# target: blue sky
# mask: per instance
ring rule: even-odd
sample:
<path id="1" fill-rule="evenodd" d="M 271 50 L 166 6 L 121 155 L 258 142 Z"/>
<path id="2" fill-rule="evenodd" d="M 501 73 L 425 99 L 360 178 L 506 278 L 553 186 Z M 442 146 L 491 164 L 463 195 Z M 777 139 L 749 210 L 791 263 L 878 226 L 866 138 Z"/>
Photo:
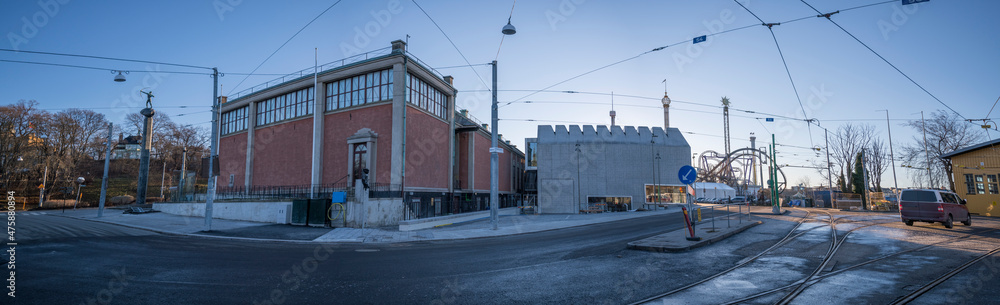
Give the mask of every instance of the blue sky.
<path id="1" fill-rule="evenodd" d="M 772 27 L 804 106 L 800 106 L 768 28 L 759 25 L 710 37 L 696 46 L 689 42 L 692 37 L 761 23 L 733 1 L 518 1 L 511 20 L 519 33 L 506 37 L 498 55 L 498 47 L 513 1 L 423 1 L 418 1 L 475 67 L 487 85 L 491 69 L 483 63 L 498 59 L 500 102 L 521 101 L 501 108 L 501 134 L 521 146 L 525 137 L 534 137 L 537 124 L 609 124 L 610 96 L 541 92 L 522 99 L 527 94 L 598 68 L 662 46 L 685 42 L 560 84 L 549 90 L 614 93 L 618 125 L 663 126 L 659 103 L 665 78 L 673 103 L 671 125 L 684 131 L 693 151 L 723 150 L 720 98 L 727 95 L 736 108 L 803 119 L 802 108 L 831 130 L 846 122 L 871 123 L 886 137 L 885 108 L 890 111 L 895 149 L 912 142 L 915 132 L 899 125 L 906 119 L 919 119 L 919 110 L 927 113 L 946 108 L 824 18 L 809 18 Z M 223 96 L 275 78 L 265 74 L 242 79 L 287 40 L 333 1 L 67 1 L 0 1 L 0 48 L 126 58 L 220 68 Z M 983 0 L 934 1 L 903 7 L 898 1 L 842 12 L 831 18 L 966 118 L 983 118 L 1000 94 L 1000 19 L 994 18 L 1000 2 Z M 89 108 L 106 114 L 116 123 L 142 107 L 138 89 L 154 90 L 156 108 L 181 123 L 210 127 L 211 78 L 204 75 L 139 72 L 152 71 L 208 72 L 202 69 L 0 52 L 0 60 L 36 61 L 106 68 L 94 70 L 0 62 L 0 103 L 37 99 L 42 109 Z M 321 64 L 345 58 L 354 48 L 363 52 L 387 47 L 392 40 L 409 38 L 409 50 L 432 68 L 467 64 L 453 46 L 412 1 L 342 1 L 310 25 L 261 66 L 257 74 L 289 73 L 313 66 L 315 47 Z M 733 111 L 730 120 L 733 147 L 746 147 L 750 131 L 762 138 L 773 132 L 780 143 L 806 147 L 823 144 L 822 130 L 803 123 L 779 119 L 770 124 L 754 118 L 769 117 Z M 486 122 L 489 118 L 490 94 L 471 68 L 440 69 L 442 74 L 455 76 L 459 105 Z M 783 22 L 817 14 L 799 0 L 754 0 L 741 2 L 766 22 Z M 880 2 L 876 0 L 812 0 L 807 2 L 824 12 Z M 786 148 L 779 157 L 782 164 L 809 165 L 816 154 L 804 149 Z M 808 175 L 813 185 L 826 181 L 810 169 L 787 169 L 793 183 Z M 130 70 L 127 83 L 114 83 L 110 70 Z M 911 186 L 907 169 L 897 168 L 901 186 Z M 882 185 L 891 186 L 891 171 L 887 172 Z M 1000 109 L 989 116 L 1000 117 Z"/>

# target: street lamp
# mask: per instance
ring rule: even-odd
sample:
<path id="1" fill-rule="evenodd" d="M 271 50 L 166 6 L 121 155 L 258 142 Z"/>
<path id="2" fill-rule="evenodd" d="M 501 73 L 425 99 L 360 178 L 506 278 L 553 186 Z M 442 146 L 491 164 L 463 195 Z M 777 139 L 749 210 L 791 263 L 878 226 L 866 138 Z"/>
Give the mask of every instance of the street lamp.
<path id="1" fill-rule="evenodd" d="M 126 75 L 130 73 L 128 71 L 124 71 L 112 70 L 111 72 L 112 74 L 116 73 L 118 74 L 114 77 L 114 81 L 117 82 L 125 82 L 126 80 L 125 76 L 121 73 L 127 74 Z"/>
<path id="2" fill-rule="evenodd" d="M 77 207 L 82 196 L 81 191 L 82 186 L 85 181 L 85 177 L 77 177 L 76 181 L 78 185 L 77 196 L 76 201 L 74 205 L 74 209 L 75 211 Z"/>
<path id="3" fill-rule="evenodd" d="M 493 230 L 498 230 L 498 208 L 499 204 L 498 193 L 498 189 L 499 173 L 498 169 L 499 165 L 498 154 L 500 150 L 498 147 L 498 111 L 497 88 L 497 60 L 491 61 L 492 69 L 492 88 L 493 86 L 492 94 L 491 137 L 490 159 L 491 175 L 490 191 L 491 225 Z M 502 32 L 505 35 L 512 35 L 516 33 L 516 29 L 510 23 L 509 17 L 508 24 L 503 27 Z"/>

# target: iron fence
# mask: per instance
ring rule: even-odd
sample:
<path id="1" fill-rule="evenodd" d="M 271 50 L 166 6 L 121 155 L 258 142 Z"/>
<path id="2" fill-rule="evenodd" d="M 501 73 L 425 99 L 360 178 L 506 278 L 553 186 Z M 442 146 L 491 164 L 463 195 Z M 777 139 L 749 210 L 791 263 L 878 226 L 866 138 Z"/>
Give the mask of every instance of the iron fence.
<path id="1" fill-rule="evenodd" d="M 297 199 L 320 198 L 331 198 L 333 192 L 346 192 L 349 197 L 353 197 L 353 193 L 348 183 L 310 185 L 265 186 L 253 186 L 247 187 L 243 186 L 223 187 L 218 188 L 215 195 L 215 199 L 220 200 L 256 200 L 279 199 Z M 205 194 L 208 190 L 203 187 L 197 187 L 195 193 Z"/>

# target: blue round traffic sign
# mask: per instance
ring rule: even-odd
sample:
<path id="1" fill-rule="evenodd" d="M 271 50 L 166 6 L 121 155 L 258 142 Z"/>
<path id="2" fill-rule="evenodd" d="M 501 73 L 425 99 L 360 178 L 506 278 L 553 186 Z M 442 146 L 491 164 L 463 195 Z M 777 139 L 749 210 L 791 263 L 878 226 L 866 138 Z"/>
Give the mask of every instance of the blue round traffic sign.
<path id="1" fill-rule="evenodd" d="M 694 183 L 697 177 L 697 171 L 694 167 L 687 165 L 681 167 L 678 173 L 678 176 L 682 184 L 690 184 Z"/>

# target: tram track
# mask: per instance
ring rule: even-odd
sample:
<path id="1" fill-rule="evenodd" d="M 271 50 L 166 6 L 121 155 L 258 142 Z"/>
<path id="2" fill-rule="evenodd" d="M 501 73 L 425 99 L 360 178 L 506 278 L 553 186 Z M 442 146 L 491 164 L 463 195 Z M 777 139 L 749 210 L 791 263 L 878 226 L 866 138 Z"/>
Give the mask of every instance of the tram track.
<path id="1" fill-rule="evenodd" d="M 995 231 L 1000 229 L 991 229 L 952 238 L 947 240 L 929 244 L 915 248 L 896 252 L 888 254 L 852 265 L 841 269 L 816 276 L 809 280 L 800 280 L 790 284 L 768 290 L 742 298 L 725 303 L 727 305 L 744 303 L 748 301 L 783 291 L 792 288 L 803 287 L 803 290 L 818 283 L 824 279 L 849 271 L 874 263 L 887 259 L 897 257 L 900 255 L 923 250 L 933 247 L 956 242 L 961 241 L 976 235 Z M 892 304 L 906 304 L 927 291 L 962 271 L 953 271 L 941 277 L 908 295 L 903 297 Z M 1000 252 L 1000 247 L 990 252 L 979 257 L 959 267 L 963 270 L 968 267 L 992 254 Z M 905 297 L 914 296 L 905 302 L 899 302 Z M 864 226 L 869 227 L 877 224 Z M 972 238 L 977 239 L 982 237 Z"/>
<path id="2" fill-rule="evenodd" d="M 810 231 L 824 226 L 819 226 L 804 230 L 805 231 L 794 234 L 798 229 L 813 213 L 807 210 L 805 215 L 801 217 L 793 228 L 781 239 L 766 249 L 755 255 L 742 260 L 732 267 L 700 280 L 667 292 L 658 294 L 633 303 L 631 305 L 639 304 L 643 304 L 693 288 L 729 273 L 755 261 L 766 254 L 778 248 L 792 240 L 809 232 Z M 835 222 L 831 216 L 831 225 Z"/>

